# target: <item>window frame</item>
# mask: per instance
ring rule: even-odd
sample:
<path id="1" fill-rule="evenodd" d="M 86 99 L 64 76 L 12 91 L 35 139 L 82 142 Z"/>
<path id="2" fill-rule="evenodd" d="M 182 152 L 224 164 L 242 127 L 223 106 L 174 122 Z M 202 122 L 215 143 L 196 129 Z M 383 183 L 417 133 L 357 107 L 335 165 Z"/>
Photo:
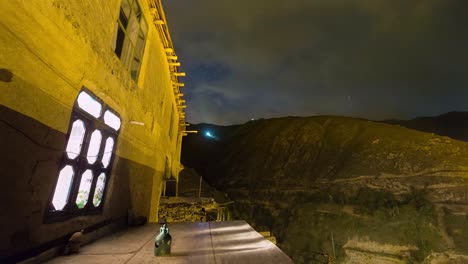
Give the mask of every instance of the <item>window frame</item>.
<path id="1" fill-rule="evenodd" d="M 146 19 L 141 5 L 138 0 L 126 0 L 121 0 L 117 17 L 116 22 L 113 44 L 114 46 L 114 55 L 118 57 L 122 64 L 126 69 L 132 79 L 137 83 L 140 75 L 143 62 L 144 55 L 146 48 L 149 28 L 149 24 Z M 132 18 L 137 18 L 138 26 L 138 30 L 136 34 L 135 40 L 133 40 L 128 31 L 129 27 L 131 26 Z M 138 67 L 133 76 L 132 69 L 135 57 L 139 58 Z M 126 1 L 129 5 L 129 14 L 127 17 L 122 6 L 123 1 Z M 141 50 L 141 54 L 137 55 L 138 51 L 137 47 L 139 39 L 143 42 Z M 119 33 L 122 32 L 123 36 L 122 42 L 119 46 Z M 139 18 L 137 14 L 136 16 L 135 8 L 135 3 L 140 12 Z M 126 18 L 126 25 L 123 24 L 121 17 Z M 143 22 L 146 26 L 146 31 L 143 30 Z M 144 37 L 140 38 L 140 32 Z"/>
<path id="2" fill-rule="evenodd" d="M 118 140 L 118 137 L 122 128 L 121 125 L 117 131 L 108 125 L 104 123 L 104 114 L 107 110 L 112 112 L 121 120 L 120 114 L 107 105 L 98 97 L 84 86 L 79 92 L 75 100 L 69 122 L 66 139 L 66 144 L 60 162 L 54 183 L 52 187 L 44 215 L 44 223 L 49 223 L 63 221 L 78 216 L 102 214 L 108 190 L 108 184 L 111 178 L 113 163 L 115 159 Z M 55 194 L 60 172 L 68 165 L 72 166 L 74 172 L 72 178 L 67 200 L 65 206 L 60 210 L 56 210 L 52 202 Z M 85 128 L 85 132 L 79 155 L 73 159 L 69 158 L 66 149 L 70 138 L 73 125 L 76 120 L 81 120 L 84 124 Z M 82 176 L 87 169 L 91 169 L 93 176 L 87 202 L 83 208 L 78 208 L 76 203 Z M 78 106 L 78 97 L 83 91 L 101 104 L 101 115 L 96 118 Z M 99 130 L 102 136 L 96 161 L 90 165 L 87 159 L 87 154 L 90 144 L 91 135 L 95 130 Z M 100 202 L 98 206 L 94 206 L 93 201 L 97 183 L 99 176 L 105 172 L 104 190 Z M 107 167 L 103 166 L 102 160 L 104 153 L 106 141 L 109 137 L 113 137 L 114 143 L 112 149 L 112 153 Z"/>

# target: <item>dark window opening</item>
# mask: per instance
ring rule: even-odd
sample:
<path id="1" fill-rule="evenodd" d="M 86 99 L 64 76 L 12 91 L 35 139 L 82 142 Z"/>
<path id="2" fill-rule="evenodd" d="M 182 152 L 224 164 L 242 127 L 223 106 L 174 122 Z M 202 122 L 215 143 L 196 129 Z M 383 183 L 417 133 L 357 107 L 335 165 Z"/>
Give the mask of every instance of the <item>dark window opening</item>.
<path id="1" fill-rule="evenodd" d="M 120 22 L 124 28 L 126 28 L 128 24 L 128 19 L 122 7 L 121 6 L 120 11 L 119 18 Z"/>
<path id="2" fill-rule="evenodd" d="M 122 0 L 118 20 L 116 24 L 116 31 L 114 39 L 114 51 L 121 60 L 123 64 L 127 69 L 134 80 L 137 80 L 140 72 L 146 38 L 148 29 L 148 25 L 143 18 L 140 5 L 139 5 L 137 0 Z"/>
<path id="3" fill-rule="evenodd" d="M 117 37 L 115 51 L 116 55 L 120 58 L 122 54 L 123 45 L 125 37 L 124 31 L 122 29 L 118 24 Z"/>

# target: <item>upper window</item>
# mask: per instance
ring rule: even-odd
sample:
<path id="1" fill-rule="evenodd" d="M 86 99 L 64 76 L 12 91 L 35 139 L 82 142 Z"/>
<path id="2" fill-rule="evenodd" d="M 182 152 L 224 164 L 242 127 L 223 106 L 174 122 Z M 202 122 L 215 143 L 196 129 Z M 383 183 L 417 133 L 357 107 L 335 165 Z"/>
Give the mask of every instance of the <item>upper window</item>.
<path id="1" fill-rule="evenodd" d="M 137 80 L 140 71 L 148 28 L 147 24 L 142 14 L 141 8 L 137 0 L 122 0 L 118 20 L 115 27 L 114 46 L 114 50 L 116 54 L 121 60 L 125 67 L 129 70 L 131 75 L 134 80 Z"/>
<path id="2" fill-rule="evenodd" d="M 101 211 L 107 182 L 109 177 L 117 139 L 120 130 L 121 120 L 117 113 L 111 109 L 89 91 L 83 89 L 77 97 L 70 122 L 67 142 L 55 187 L 46 213 L 47 219 L 65 219 L 75 215 Z"/>

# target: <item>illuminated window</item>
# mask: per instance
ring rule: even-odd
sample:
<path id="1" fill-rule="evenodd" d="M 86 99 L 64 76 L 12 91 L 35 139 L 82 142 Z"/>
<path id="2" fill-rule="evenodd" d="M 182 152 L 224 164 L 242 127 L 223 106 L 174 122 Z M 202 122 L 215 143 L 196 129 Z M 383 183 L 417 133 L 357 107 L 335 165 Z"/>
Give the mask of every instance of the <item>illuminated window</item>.
<path id="1" fill-rule="evenodd" d="M 90 143 L 88 149 L 87 156 L 87 160 L 89 164 L 94 164 L 97 159 L 97 156 L 101 147 L 101 143 L 102 135 L 100 131 L 98 130 L 96 130 L 92 133 Z"/>
<path id="2" fill-rule="evenodd" d="M 112 162 L 115 151 L 116 142 L 121 125 L 120 117 L 102 101 L 84 88 L 78 95 L 72 112 L 66 146 L 57 178 L 46 215 L 46 221 L 57 221 L 67 219 L 73 216 L 101 212 L 106 190 L 106 184 L 110 175 Z"/>
<path id="3" fill-rule="evenodd" d="M 103 196 L 105 185 L 106 177 L 105 173 L 101 173 L 101 174 L 98 178 L 93 198 L 93 202 L 94 206 L 99 206 L 101 202 Z"/>
<path id="4" fill-rule="evenodd" d="M 129 71 L 133 79 L 137 81 L 141 65 L 148 28 L 147 24 L 143 16 L 141 8 L 137 0 L 122 0 L 119 13 L 119 17 L 115 26 L 114 47 L 113 47 L 116 54 L 121 60 L 124 65 Z"/>
<path id="5" fill-rule="evenodd" d="M 73 123 L 72 127 L 66 150 L 67 154 L 70 159 L 74 159 L 80 154 L 85 133 L 85 129 L 83 121 L 79 120 L 77 120 Z"/>
<path id="6" fill-rule="evenodd" d="M 99 102 L 87 93 L 83 91 L 79 95 L 77 101 L 80 108 L 90 114 L 96 118 L 98 118 L 101 116 L 102 106 Z"/>
<path id="7" fill-rule="evenodd" d="M 114 141 L 112 137 L 108 137 L 105 144 L 104 155 L 103 153 L 102 163 L 105 169 L 108 166 L 112 155 L 112 150 L 114 145 Z"/>
<path id="8" fill-rule="evenodd" d="M 82 175 L 82 177 L 80 183 L 77 197 L 76 202 L 78 208 L 83 208 L 86 204 L 88 200 L 89 194 L 91 187 L 93 179 L 93 175 L 91 170 L 87 169 Z"/>
<path id="9" fill-rule="evenodd" d="M 121 123 L 120 118 L 110 111 L 106 111 L 104 115 L 104 120 L 105 124 L 111 127 L 115 130 L 118 131 L 120 128 Z"/>
<path id="10" fill-rule="evenodd" d="M 62 210 L 65 206 L 67 202 L 70 192 L 70 190 L 74 173 L 72 166 L 67 165 L 60 171 L 59 176 L 53 198 L 52 203 L 56 210 Z"/>

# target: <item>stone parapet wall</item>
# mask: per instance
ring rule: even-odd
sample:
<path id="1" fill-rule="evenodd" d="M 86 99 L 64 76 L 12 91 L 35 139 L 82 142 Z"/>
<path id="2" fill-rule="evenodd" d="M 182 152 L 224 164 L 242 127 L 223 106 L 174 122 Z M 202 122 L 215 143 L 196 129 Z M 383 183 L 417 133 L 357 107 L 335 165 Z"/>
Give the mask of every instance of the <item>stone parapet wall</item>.
<path id="1" fill-rule="evenodd" d="M 202 222 L 207 221 L 206 215 L 208 211 L 216 210 L 216 204 L 214 200 L 210 198 L 194 198 L 172 197 L 161 197 L 158 214 L 160 221 L 173 222 Z"/>

